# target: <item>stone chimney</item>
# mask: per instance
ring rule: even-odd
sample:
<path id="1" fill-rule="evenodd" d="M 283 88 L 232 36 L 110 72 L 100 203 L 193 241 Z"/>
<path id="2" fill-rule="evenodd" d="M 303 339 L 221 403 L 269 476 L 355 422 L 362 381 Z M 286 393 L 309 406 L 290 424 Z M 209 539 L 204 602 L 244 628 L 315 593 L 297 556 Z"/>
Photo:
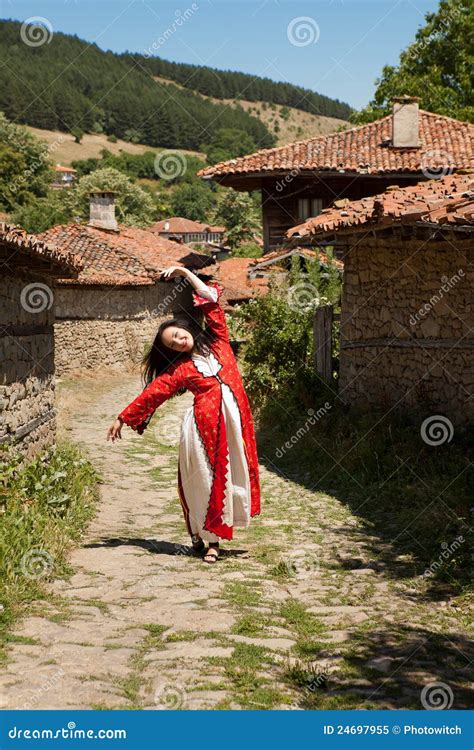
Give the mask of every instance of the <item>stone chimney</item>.
<path id="1" fill-rule="evenodd" d="M 95 227 L 112 231 L 118 232 L 119 228 L 115 216 L 115 193 L 112 191 L 98 191 L 90 193 L 90 212 L 89 225 Z"/>
<path id="2" fill-rule="evenodd" d="M 392 123 L 392 147 L 399 148 L 420 148 L 419 133 L 419 106 L 418 108 L 419 97 L 402 96 L 393 98 Z"/>

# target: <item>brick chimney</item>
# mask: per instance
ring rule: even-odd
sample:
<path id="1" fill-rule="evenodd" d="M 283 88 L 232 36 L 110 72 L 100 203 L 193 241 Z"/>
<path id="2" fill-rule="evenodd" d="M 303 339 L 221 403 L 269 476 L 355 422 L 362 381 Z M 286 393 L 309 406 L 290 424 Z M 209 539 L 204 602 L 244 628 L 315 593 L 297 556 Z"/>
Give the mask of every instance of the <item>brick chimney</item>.
<path id="1" fill-rule="evenodd" d="M 95 227 L 112 231 L 118 232 L 119 228 L 115 216 L 115 193 L 112 191 L 95 191 L 90 194 L 90 212 L 89 225 Z"/>
<path id="2" fill-rule="evenodd" d="M 392 102 L 393 106 L 392 113 L 392 147 L 399 148 L 420 148 L 419 133 L 419 97 L 402 96 L 393 98 Z"/>

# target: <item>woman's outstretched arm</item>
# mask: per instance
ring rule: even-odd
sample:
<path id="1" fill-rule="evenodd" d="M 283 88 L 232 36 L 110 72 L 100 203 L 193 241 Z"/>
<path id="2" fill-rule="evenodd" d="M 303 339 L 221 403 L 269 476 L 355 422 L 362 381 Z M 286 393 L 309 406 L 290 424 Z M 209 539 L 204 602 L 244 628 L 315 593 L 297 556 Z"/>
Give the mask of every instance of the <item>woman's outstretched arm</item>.
<path id="1" fill-rule="evenodd" d="M 153 414 L 158 407 L 184 387 L 184 381 L 177 370 L 177 366 L 173 366 L 168 372 L 163 373 L 154 379 L 118 416 L 107 432 L 107 440 L 112 440 L 121 439 L 121 430 L 124 422 L 141 435 L 147 426 Z"/>

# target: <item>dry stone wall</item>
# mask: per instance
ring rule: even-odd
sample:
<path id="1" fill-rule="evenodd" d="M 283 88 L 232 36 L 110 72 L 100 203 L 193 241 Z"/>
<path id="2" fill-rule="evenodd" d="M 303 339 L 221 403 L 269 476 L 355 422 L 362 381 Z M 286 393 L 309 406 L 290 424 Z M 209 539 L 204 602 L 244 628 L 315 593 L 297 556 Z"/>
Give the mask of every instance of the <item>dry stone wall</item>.
<path id="1" fill-rule="evenodd" d="M 162 320 L 192 309 L 190 290 L 180 288 L 179 284 L 174 285 L 161 282 L 152 286 L 129 288 L 88 288 L 77 286 L 58 286 L 56 290 L 55 357 L 57 374 L 61 375 L 77 369 L 94 369 L 104 367 L 125 371 L 137 368 L 147 346 L 151 343 Z"/>
<path id="2" fill-rule="evenodd" d="M 345 255 L 345 269 L 341 326 L 340 393 L 345 402 L 363 405 L 406 405 L 443 413 L 455 422 L 471 421 L 474 416 L 474 246 L 471 240 L 452 238 L 448 242 L 375 237 L 359 240 Z"/>
<path id="3" fill-rule="evenodd" d="M 54 301 L 49 282 L 45 279 L 21 278 L 13 276 L 2 276 L 0 284 L 0 443 L 14 445 L 28 460 L 44 448 L 54 443 L 56 427 L 56 416 L 54 408 Z"/>

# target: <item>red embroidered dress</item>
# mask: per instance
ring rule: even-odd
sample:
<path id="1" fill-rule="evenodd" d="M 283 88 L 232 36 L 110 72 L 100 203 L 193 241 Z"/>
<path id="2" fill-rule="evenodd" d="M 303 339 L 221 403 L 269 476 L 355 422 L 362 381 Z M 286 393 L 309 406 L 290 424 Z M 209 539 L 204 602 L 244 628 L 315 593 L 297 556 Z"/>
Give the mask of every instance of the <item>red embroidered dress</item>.
<path id="1" fill-rule="evenodd" d="M 216 335 L 208 356 L 193 354 L 181 359 L 146 387 L 142 393 L 119 414 L 123 422 L 142 434 L 157 407 L 184 387 L 194 394 L 193 406 L 185 413 L 182 424 L 178 468 L 178 489 L 189 534 L 199 533 L 206 541 L 215 541 L 219 538 L 232 539 L 234 526 L 248 526 L 251 517 L 260 513 L 260 492 L 257 451 L 252 413 L 230 342 L 224 311 L 218 302 L 223 289 L 216 283 L 208 284 L 209 300 L 193 291 L 193 303 L 202 307 L 208 328 Z"/>

